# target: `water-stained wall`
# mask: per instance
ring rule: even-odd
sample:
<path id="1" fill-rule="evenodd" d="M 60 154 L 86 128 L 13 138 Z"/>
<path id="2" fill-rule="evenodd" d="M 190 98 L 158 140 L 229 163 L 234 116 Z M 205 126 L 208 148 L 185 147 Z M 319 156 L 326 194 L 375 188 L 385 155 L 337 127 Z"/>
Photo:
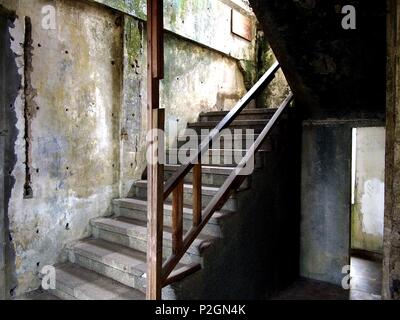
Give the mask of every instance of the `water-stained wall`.
<path id="1" fill-rule="evenodd" d="M 9 256 L 7 263 L 14 266 L 12 272 L 18 280 L 7 294 L 16 295 L 39 286 L 38 273 L 44 265 L 53 264 L 62 259 L 61 252 L 66 243 L 89 235 L 87 227 L 90 218 L 109 213 L 110 201 L 119 194 L 119 122 L 122 82 L 122 43 L 123 28 L 120 15 L 95 6 L 72 0 L 56 1 L 0 1 L 5 6 L 16 11 L 17 17 L 13 25 L 8 28 L 17 71 L 22 80 L 17 84 L 18 95 L 11 105 L 17 120 L 15 124 L 18 133 L 14 147 L 16 165 L 10 174 L 15 179 L 8 205 L 9 233 L 15 257 Z M 48 3 L 56 6 L 56 30 L 43 28 L 41 9 Z"/>

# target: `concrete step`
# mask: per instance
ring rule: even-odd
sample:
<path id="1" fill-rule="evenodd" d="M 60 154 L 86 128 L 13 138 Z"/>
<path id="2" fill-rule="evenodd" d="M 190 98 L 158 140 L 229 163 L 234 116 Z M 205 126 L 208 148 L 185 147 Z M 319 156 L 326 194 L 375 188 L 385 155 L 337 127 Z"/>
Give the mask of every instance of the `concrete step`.
<path id="1" fill-rule="evenodd" d="M 223 135 L 213 143 L 211 145 L 211 149 L 243 149 L 248 150 L 260 135 L 256 134 L 240 134 L 230 133 Z M 187 144 L 190 140 L 190 143 L 194 145 L 199 146 L 204 139 L 208 137 L 207 135 L 190 135 L 180 137 L 176 143 L 172 145 L 172 148 L 185 146 L 187 150 L 188 146 Z M 267 138 L 263 143 L 260 149 L 262 151 L 273 151 L 274 146 L 274 142 L 276 139 L 276 131 L 274 131 Z"/>
<path id="2" fill-rule="evenodd" d="M 145 293 L 145 286 L 146 282 L 145 275 L 147 266 L 146 261 L 146 254 L 137 250 L 133 249 L 109 242 L 99 239 L 91 238 L 80 241 L 69 246 L 68 251 L 69 261 L 85 268 L 117 281 L 125 285 L 139 290 Z"/>
<path id="3" fill-rule="evenodd" d="M 147 267 L 146 254 L 142 252 L 126 247 L 99 239 L 90 238 L 78 242 L 70 246 L 68 250 L 70 262 L 74 263 L 82 267 L 93 271 L 127 286 L 134 288 L 146 294 L 146 277 Z M 175 270 L 186 266 L 179 263 Z"/>
<path id="4" fill-rule="evenodd" d="M 68 263 L 56 266 L 56 289 L 51 292 L 61 299 L 66 300 L 145 300 L 145 295 L 141 291 L 131 288 L 109 278 L 87 269 L 81 267 L 75 264 Z"/>
<path id="5" fill-rule="evenodd" d="M 147 220 L 147 201 L 139 199 L 126 198 L 124 199 L 117 199 L 113 201 L 113 207 L 114 213 L 118 216 L 146 222 Z M 217 237 L 221 237 L 221 231 L 219 223 L 220 220 L 233 214 L 233 211 L 224 211 L 216 212 L 207 224 L 201 233 Z M 184 229 L 187 230 L 191 229 L 192 223 L 193 211 L 191 207 L 183 207 L 183 217 Z M 168 227 L 172 227 L 172 205 L 168 203 L 164 205 L 164 225 Z"/>
<path id="6" fill-rule="evenodd" d="M 235 120 L 228 128 L 232 130 L 239 129 L 244 130 L 243 132 L 244 134 L 246 129 L 252 129 L 256 133 L 260 133 L 264 129 L 268 122 L 268 119 L 263 119 L 259 120 Z M 206 129 L 207 130 L 211 130 L 215 128 L 219 123 L 219 121 L 200 121 L 202 122 L 189 123 L 187 127 L 189 130 L 185 130 L 185 136 L 193 132 L 189 129 L 195 130 L 196 134 L 202 134 L 202 130 Z"/>
<path id="7" fill-rule="evenodd" d="M 238 115 L 237 119 L 240 120 L 249 120 L 268 119 L 272 118 L 272 117 L 277 110 L 278 109 L 272 108 L 256 108 L 254 109 L 248 109 L 244 110 Z M 213 112 L 201 113 L 199 119 L 199 121 L 220 121 L 227 115 L 229 111 L 215 111 Z"/>
<path id="8" fill-rule="evenodd" d="M 104 240 L 134 249 L 141 252 L 147 252 L 147 227 L 146 222 L 138 220 L 131 219 L 124 217 L 112 217 L 108 218 L 97 218 L 91 220 L 92 232 L 95 238 Z M 179 263 L 186 264 L 197 263 L 201 262 L 201 257 L 202 249 L 212 243 L 217 238 L 202 234 L 192 245 L 185 254 Z M 167 227 L 164 227 L 163 240 L 163 258 L 168 258 L 172 252 L 172 236 L 171 229 Z"/>
<path id="9" fill-rule="evenodd" d="M 141 180 L 134 183 L 131 190 L 130 198 L 134 198 L 142 200 L 147 200 L 147 180 Z M 203 209 L 208 204 L 217 193 L 220 189 L 218 187 L 214 187 L 202 186 L 202 203 Z M 184 205 L 190 207 L 193 203 L 193 186 L 190 184 L 184 184 Z M 228 200 L 225 204 L 222 210 L 236 211 L 237 207 L 237 203 L 236 194 L 233 194 Z M 172 194 L 168 198 L 168 202 L 172 202 Z"/>
<path id="10" fill-rule="evenodd" d="M 235 168 L 231 167 L 217 166 L 210 166 L 202 165 L 202 181 L 203 185 L 207 186 L 211 186 L 218 187 L 222 186 L 225 181 Z M 171 165 L 169 164 L 164 166 L 164 174 L 165 180 L 168 180 L 174 173 L 177 169 L 181 167 L 180 165 Z M 192 171 L 184 177 L 184 182 L 188 184 L 192 184 L 193 180 Z M 249 178 L 246 178 L 240 188 L 241 189 L 247 188 L 250 186 L 250 182 Z"/>
<path id="11" fill-rule="evenodd" d="M 246 155 L 247 151 L 246 149 L 209 149 L 203 156 L 201 161 L 203 165 L 218 166 L 236 167 Z M 180 160 L 185 163 L 189 162 L 189 157 L 193 156 L 194 152 L 184 149 L 169 149 L 166 154 L 166 162 L 169 164 L 181 164 Z M 262 168 L 268 155 L 268 151 L 257 151 L 255 158 L 255 164 L 254 162 L 256 168 Z"/>

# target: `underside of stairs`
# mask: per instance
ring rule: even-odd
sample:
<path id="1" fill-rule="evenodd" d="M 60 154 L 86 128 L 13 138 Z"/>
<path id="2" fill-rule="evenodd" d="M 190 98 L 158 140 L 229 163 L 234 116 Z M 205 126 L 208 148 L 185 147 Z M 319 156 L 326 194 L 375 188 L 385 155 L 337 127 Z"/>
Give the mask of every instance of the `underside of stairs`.
<path id="1" fill-rule="evenodd" d="M 275 282 L 289 276 L 284 274 L 287 267 L 286 257 L 275 256 L 276 263 L 265 263 L 273 257 L 278 249 L 284 249 L 277 244 L 279 231 L 287 219 L 298 219 L 294 216 L 286 217 L 276 205 L 281 199 L 277 199 L 276 181 L 280 180 L 283 164 L 290 160 L 290 153 L 283 147 L 294 133 L 290 125 L 294 118 L 290 109 L 280 121 L 255 157 L 255 170 L 233 194 L 220 210 L 214 214 L 200 235 L 185 254 L 175 270 L 183 270 L 195 264 L 201 264 L 201 270 L 163 289 L 163 299 L 252 299 L 263 298 L 271 291 L 275 290 Z M 147 182 L 143 180 L 134 183 L 127 198 L 113 200 L 112 216 L 93 219 L 90 224 L 92 237 L 67 245 L 68 261 L 56 266 L 56 289 L 52 292 L 61 299 L 104 300 L 140 300 L 145 298 L 146 287 L 147 213 Z M 230 149 L 242 158 L 246 153 L 246 145 L 238 150 L 222 141 L 217 147 L 211 146 L 210 153 L 210 163 L 202 167 L 202 206 L 205 207 L 217 193 L 220 187 L 234 168 L 234 164 L 214 163 L 212 155 L 220 150 Z M 253 129 L 255 139 L 277 109 L 251 109 L 243 112 L 231 125 L 229 129 Z M 170 197 L 164 207 L 163 259 L 168 258 L 172 251 L 171 211 Z M 185 179 L 184 192 L 184 230 L 188 230 L 192 224 L 192 177 L 190 173 Z M 199 121 L 187 126 L 200 133 L 201 129 L 212 129 L 228 112 L 211 112 L 200 115 Z M 165 165 L 165 179 L 169 178 L 180 165 Z M 172 147 L 169 153 L 183 145 L 184 141 Z M 295 231 L 288 231 L 293 233 L 287 238 L 296 237 Z M 289 251 L 290 244 L 283 241 Z"/>

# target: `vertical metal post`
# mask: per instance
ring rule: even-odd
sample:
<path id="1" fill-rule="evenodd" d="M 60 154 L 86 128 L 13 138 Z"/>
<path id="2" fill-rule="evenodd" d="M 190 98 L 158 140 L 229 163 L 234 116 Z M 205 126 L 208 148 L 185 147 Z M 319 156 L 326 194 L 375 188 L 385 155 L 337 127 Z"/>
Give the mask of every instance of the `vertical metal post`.
<path id="1" fill-rule="evenodd" d="M 163 150 L 163 139 L 157 136 L 157 130 L 164 130 L 164 110 L 159 109 L 159 82 L 163 77 L 164 70 L 163 39 L 163 0 L 147 0 L 147 15 L 148 61 L 147 116 L 148 130 L 150 134 L 148 171 L 148 222 L 147 226 L 148 230 L 147 259 L 147 287 L 146 298 L 149 300 L 161 300 L 162 282 L 161 274 L 162 268 L 162 246 L 163 224 L 163 164 L 160 164 L 158 160 L 160 156 L 157 152 Z"/>

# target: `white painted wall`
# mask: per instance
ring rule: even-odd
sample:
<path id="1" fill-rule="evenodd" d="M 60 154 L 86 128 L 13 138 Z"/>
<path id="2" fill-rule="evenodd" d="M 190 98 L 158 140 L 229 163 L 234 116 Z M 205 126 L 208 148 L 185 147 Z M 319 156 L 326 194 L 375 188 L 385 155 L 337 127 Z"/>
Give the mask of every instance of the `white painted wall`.
<path id="1" fill-rule="evenodd" d="M 354 203 L 352 207 L 352 248 L 356 249 L 360 249 L 368 251 L 381 252 L 383 243 L 384 197 L 384 179 L 385 157 L 385 128 L 381 127 L 372 127 L 368 128 L 360 128 L 356 129 L 355 139 L 353 148 L 355 157 L 354 161 L 355 167 L 353 170 L 355 175 L 354 198 Z"/>

